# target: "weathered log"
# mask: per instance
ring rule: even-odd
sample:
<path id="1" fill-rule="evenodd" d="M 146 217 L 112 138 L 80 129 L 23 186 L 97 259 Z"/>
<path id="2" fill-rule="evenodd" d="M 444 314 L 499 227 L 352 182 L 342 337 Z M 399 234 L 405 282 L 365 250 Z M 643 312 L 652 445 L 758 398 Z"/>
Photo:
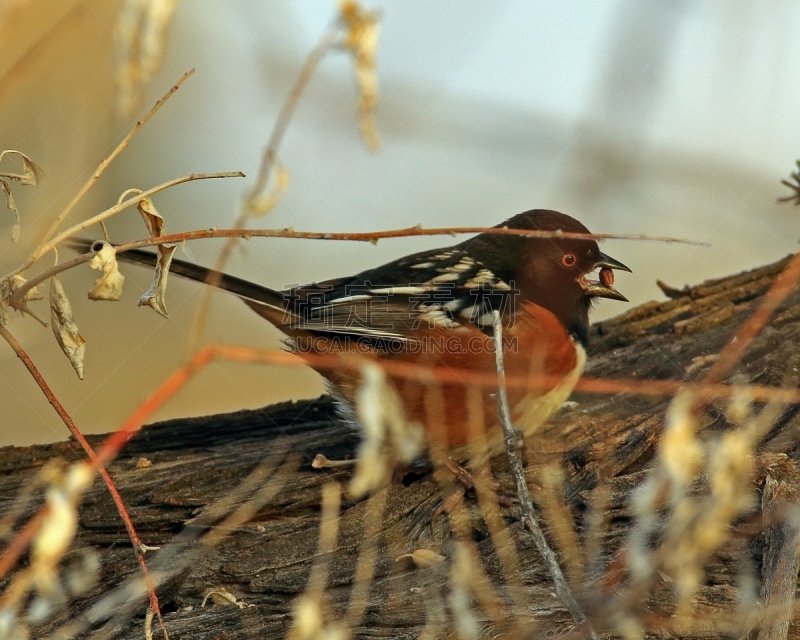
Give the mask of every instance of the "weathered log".
<path id="1" fill-rule="evenodd" d="M 345 486 L 352 472 L 346 469 L 312 470 L 311 461 L 320 453 L 331 459 L 354 457 L 360 434 L 337 419 L 329 397 L 230 414 L 165 422 L 144 427 L 109 467 L 145 545 L 165 547 L 146 557 L 170 575 L 158 590 L 170 638 L 284 638 L 291 624 L 294 601 L 304 592 L 317 554 L 321 488 L 335 479 Z M 730 526 L 729 539 L 704 564 L 704 578 L 692 600 L 692 615 L 708 624 L 684 629 L 674 619 L 676 598 L 669 576 L 659 574 L 632 611 L 622 611 L 614 593 L 628 583 L 624 547 L 633 519 L 630 496 L 651 469 L 670 398 L 575 394 L 572 402 L 554 417 L 537 437 L 527 438 L 528 477 L 536 504 L 546 505 L 542 492 L 554 487 L 543 480 L 554 464 L 559 470 L 562 508 L 545 509 L 547 516 L 568 519 L 585 560 L 585 569 L 564 571 L 573 580 L 583 572 L 584 582 L 573 586 L 594 627 L 605 637 L 618 632 L 624 615 L 647 628 L 648 637 L 723 638 L 758 627 L 763 638 L 800 638 L 800 629 L 792 625 L 797 529 L 785 506 L 795 493 L 772 485 L 788 480 L 764 473 L 765 538 L 758 506 Z M 452 623 L 454 607 L 452 574 L 456 553 L 455 515 L 430 516 L 442 499 L 439 485 L 427 468 L 414 468 L 385 494 L 374 577 L 367 592 L 366 611 L 353 637 L 390 638 L 459 637 Z M 786 263 L 785 259 L 761 269 L 683 289 L 668 288 L 669 301 L 648 303 L 593 327 L 587 376 L 698 381 Z M 515 549 L 502 548 L 472 490 L 462 501 L 471 535 L 467 546 L 476 552 L 503 614 L 499 619 L 472 592 L 471 615 L 482 636 L 544 637 L 559 634 L 578 637 L 528 534 L 522 528 L 512 480 L 502 457 L 491 462 L 501 501 L 498 520 Z M 83 621 L 118 586 L 139 573 L 124 527 L 103 485 L 96 482 L 82 501 L 77 544 L 99 550 L 102 566 L 99 584 L 31 632 L 36 637 L 47 637 L 69 621 Z M 800 291 L 787 299 L 728 378 L 779 387 L 794 379 L 800 355 Z M 198 542 L 224 515 L 213 512 L 280 445 L 298 456 L 298 467 L 250 521 L 230 531 L 213 547 Z M 327 558 L 326 621 L 343 620 L 348 609 L 371 501 L 351 501 L 344 495 L 335 550 Z M 75 442 L 0 450 L 0 497 L 4 513 L 46 460 L 58 457 L 77 461 L 83 454 Z M 85 623 L 86 631 L 133 639 L 142 637 L 146 598 L 138 598 Z M 784 406 L 757 449 L 772 460 L 779 453 L 792 465 L 797 462 L 798 405 Z M 744 566 L 760 567 L 752 577 L 771 609 L 762 617 L 742 608 Z M 732 428 L 722 400 L 711 404 L 701 419 L 701 438 L 710 439 Z M 564 547 L 563 522 L 548 522 L 550 538 L 563 557 L 577 557 Z M 200 607 L 205 593 L 224 588 L 243 606 L 208 603 Z M 432 549 L 444 560 L 420 567 L 403 554 Z M 705 488 L 702 478 L 691 490 L 700 496 Z M 508 567 L 508 551 L 514 551 L 516 566 Z"/>

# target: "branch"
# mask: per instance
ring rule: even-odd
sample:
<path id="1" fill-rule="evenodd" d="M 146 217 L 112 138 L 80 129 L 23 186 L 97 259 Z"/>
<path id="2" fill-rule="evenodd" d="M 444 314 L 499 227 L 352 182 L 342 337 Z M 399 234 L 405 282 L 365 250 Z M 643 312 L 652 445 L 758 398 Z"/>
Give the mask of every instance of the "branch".
<path id="1" fill-rule="evenodd" d="M 502 323 L 499 311 L 493 310 L 493 320 L 496 366 L 499 384 L 497 396 L 498 412 L 503 431 L 506 451 L 512 475 L 515 481 L 525 523 L 532 534 L 535 544 L 555 585 L 556 592 L 570 613 L 574 621 L 585 637 L 595 640 L 599 639 L 575 598 L 559 565 L 557 556 L 550 547 L 537 521 L 522 465 L 522 452 L 524 448 L 523 434 L 513 427 L 506 390 L 502 335 Z"/>
<path id="2" fill-rule="evenodd" d="M 300 232 L 290 228 L 282 229 L 252 229 L 246 230 L 238 228 L 226 229 L 213 228 L 173 234 L 160 237 L 143 239 L 118 245 L 116 251 L 121 252 L 142 247 L 200 239 L 228 237 L 236 237 L 248 240 L 255 237 L 289 238 L 340 241 L 356 241 L 376 243 L 381 239 L 405 237 L 468 234 L 484 233 L 494 235 L 507 235 L 528 238 L 556 238 L 586 240 L 602 240 L 611 239 L 647 241 L 684 244 L 701 247 L 712 246 L 706 243 L 671 237 L 649 236 L 642 234 L 589 234 L 555 231 L 530 230 L 488 227 L 458 227 L 426 228 L 418 225 L 413 227 L 383 231 L 335 233 L 327 232 Z"/>
<path id="3" fill-rule="evenodd" d="M 159 619 L 162 630 L 164 630 L 164 624 L 151 577 L 142 550 L 142 545 L 123 500 L 115 484 L 102 463 L 98 461 L 95 452 L 57 398 L 33 362 L 16 339 L 4 325 L 0 324 L 0 336 L 5 339 L 25 366 L 59 416 L 86 453 L 94 468 L 96 468 L 102 477 L 125 525 L 146 582 L 150 596 L 151 607 Z"/>
<path id="4" fill-rule="evenodd" d="M 26 262 L 17 272 L 23 272 L 39 258 L 52 248 L 52 243 L 48 242 L 56 232 L 59 226 L 98 179 L 113 160 L 126 148 L 133 137 L 141 128 L 163 105 L 194 72 L 194 68 L 183 74 L 179 80 L 159 99 L 145 116 L 139 120 L 109 156 L 103 160 L 92 175 L 77 193 L 66 207 L 58 216 L 45 234 L 40 244 L 32 253 Z"/>

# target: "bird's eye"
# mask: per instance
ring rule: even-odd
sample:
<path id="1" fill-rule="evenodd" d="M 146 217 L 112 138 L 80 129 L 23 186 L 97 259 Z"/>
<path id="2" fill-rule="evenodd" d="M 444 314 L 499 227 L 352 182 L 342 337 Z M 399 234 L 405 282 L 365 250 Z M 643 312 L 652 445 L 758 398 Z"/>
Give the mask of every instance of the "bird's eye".
<path id="1" fill-rule="evenodd" d="M 572 254 L 565 254 L 561 260 L 562 264 L 566 267 L 571 267 L 575 265 L 577 261 L 576 255 Z"/>

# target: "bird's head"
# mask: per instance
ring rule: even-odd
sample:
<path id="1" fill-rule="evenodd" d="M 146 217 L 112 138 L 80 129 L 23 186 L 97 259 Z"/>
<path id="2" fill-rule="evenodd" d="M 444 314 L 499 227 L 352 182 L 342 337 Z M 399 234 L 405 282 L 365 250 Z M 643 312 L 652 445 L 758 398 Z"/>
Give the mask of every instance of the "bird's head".
<path id="1" fill-rule="evenodd" d="M 481 252 L 492 257 L 492 268 L 504 274 L 508 281 L 514 281 L 514 286 L 523 300 L 532 302 L 551 311 L 573 335 L 585 344 L 588 337 L 588 313 L 596 297 L 628 301 L 613 285 L 613 269 L 631 271 L 627 266 L 601 252 L 596 241 L 555 237 L 549 238 L 530 238 L 491 234 L 483 234 L 472 240 L 484 245 Z M 556 211 L 536 209 L 518 214 L 496 227 L 591 234 L 589 230 L 576 219 Z M 596 280 L 586 277 L 600 269 L 600 278 Z"/>

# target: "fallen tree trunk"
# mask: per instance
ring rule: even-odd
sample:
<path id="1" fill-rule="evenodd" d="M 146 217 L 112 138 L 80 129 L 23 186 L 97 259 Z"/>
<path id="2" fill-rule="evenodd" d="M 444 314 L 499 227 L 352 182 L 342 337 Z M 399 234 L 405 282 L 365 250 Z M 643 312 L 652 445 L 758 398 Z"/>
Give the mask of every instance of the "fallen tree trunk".
<path id="1" fill-rule="evenodd" d="M 434 514 L 442 499 L 441 485 L 426 468 L 413 469 L 381 495 L 380 519 L 371 519 L 376 497 L 362 501 L 342 500 L 338 532 L 331 552 L 318 555 L 321 490 L 329 482 L 348 483 L 350 469 L 311 469 L 316 454 L 335 460 L 354 457 L 360 434 L 337 419 L 329 397 L 231 414 L 165 422 L 143 428 L 109 467 L 144 544 L 163 548 L 146 556 L 157 577 L 165 576 L 158 592 L 170 638 L 283 638 L 291 627 L 294 602 L 307 588 L 314 563 L 328 563 L 322 621 L 354 623 L 354 637 L 386 638 L 451 637 L 523 637 L 580 636 L 564 606 L 553 595 L 553 585 L 527 532 L 519 524 L 521 513 L 504 459 L 491 461 L 499 502 L 483 505 L 470 490 L 452 514 Z M 757 443 L 747 483 L 752 505 L 730 516 L 719 542 L 708 548 L 704 508 L 681 526 L 694 547 L 668 547 L 681 513 L 667 495 L 674 485 L 663 485 L 664 496 L 651 498 L 651 526 L 638 548 L 631 536 L 642 530 L 643 498 L 631 499 L 636 489 L 650 480 L 671 397 L 576 395 L 537 437 L 527 440 L 528 481 L 551 543 L 592 625 L 602 636 L 722 638 L 749 632 L 763 638 L 800 637 L 792 618 L 797 565 L 797 405 L 780 406 Z M 648 303 L 593 327 L 587 377 L 685 380 L 691 390 L 752 310 L 788 260 L 761 269 L 681 290 L 665 288 L 669 301 Z M 77 545 L 99 550 L 101 565 L 99 584 L 31 631 L 35 638 L 57 633 L 142 638 L 146 598 L 118 589 L 139 576 L 126 532 L 103 485 L 96 481 L 81 505 Z M 788 297 L 727 380 L 773 386 L 795 385 L 800 357 L 800 292 Z M 79 460 L 83 453 L 74 441 L 50 445 L 0 450 L 0 497 L 7 511 L 45 462 L 55 457 Z M 726 402 L 714 401 L 697 421 L 697 443 L 712 453 L 721 436 L 746 427 L 733 418 Z M 679 508 L 715 503 L 714 455 L 705 454 Z M 252 519 L 220 531 L 225 516 L 272 481 Z M 686 567 L 674 563 L 683 552 L 702 570 L 684 603 Z M 283 471 L 268 470 L 241 486 L 278 447 Z M 365 549 L 375 550 L 373 577 L 365 581 L 356 576 Z M 645 578 L 633 555 L 644 550 L 652 569 Z M 204 595 L 217 591 L 202 607 Z"/>

